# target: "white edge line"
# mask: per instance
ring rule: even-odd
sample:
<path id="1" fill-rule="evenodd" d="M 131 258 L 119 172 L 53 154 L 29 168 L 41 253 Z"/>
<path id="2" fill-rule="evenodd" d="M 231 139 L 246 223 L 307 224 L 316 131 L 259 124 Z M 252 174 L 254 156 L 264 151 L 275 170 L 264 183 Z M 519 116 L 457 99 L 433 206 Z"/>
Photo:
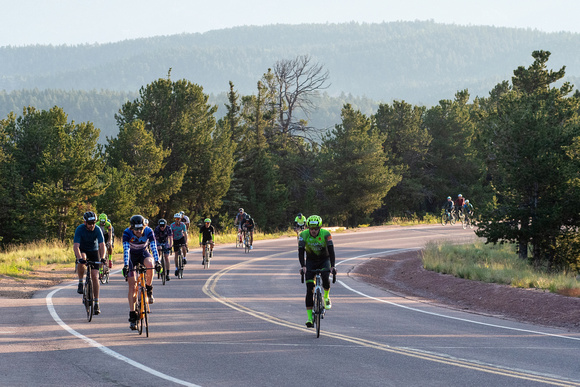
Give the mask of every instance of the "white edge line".
<path id="1" fill-rule="evenodd" d="M 162 373 L 122 355 L 101 344 L 96 341 L 85 336 L 73 329 L 64 322 L 62 320 L 57 313 L 52 302 L 52 296 L 57 292 L 71 285 L 67 285 L 56 289 L 49 293 L 46 297 L 46 301 L 47 307 L 54 321 L 60 325 L 65 330 L 72 335 L 84 341 L 89 345 L 97 348 L 107 355 L 119 360 L 123 361 L 132 366 L 149 373 L 155 376 L 172 382 L 178 384 L 191 387 L 200 387 L 200 386 L 173 377 Z"/>
<path id="2" fill-rule="evenodd" d="M 403 305 L 368 295 L 350 287 L 343 282 L 339 280 L 337 282 L 350 291 L 364 297 L 377 301 L 412 311 L 440 317 L 464 322 L 486 326 L 503 329 L 529 333 L 566 339 L 580 341 L 580 338 L 573 337 L 530 330 L 499 325 L 481 322 L 476 321 L 427 311 Z M 337 262 L 336 266 L 343 263 L 360 258 L 373 255 L 382 254 L 392 255 L 393 254 L 404 251 L 409 251 L 418 250 L 421 248 L 410 248 L 404 249 L 391 250 L 362 255 Z"/>

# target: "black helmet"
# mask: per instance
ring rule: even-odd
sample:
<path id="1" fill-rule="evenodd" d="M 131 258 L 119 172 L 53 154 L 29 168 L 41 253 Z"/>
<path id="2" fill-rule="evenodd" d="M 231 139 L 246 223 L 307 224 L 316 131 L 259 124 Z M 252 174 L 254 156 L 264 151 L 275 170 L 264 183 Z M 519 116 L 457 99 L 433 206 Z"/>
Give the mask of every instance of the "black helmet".
<path id="1" fill-rule="evenodd" d="M 133 215 L 130 219 L 130 228 L 133 229 L 142 229 L 144 226 L 144 220 L 143 216 L 139 215 Z"/>
<path id="2" fill-rule="evenodd" d="M 97 217 L 95 213 L 91 211 L 87 211 L 89 212 L 85 212 L 83 216 L 84 221 L 88 222 L 92 222 L 95 223 L 97 219 Z"/>
<path id="3" fill-rule="evenodd" d="M 297 217 L 298 215 L 298 217 L 302 217 L 302 213 L 298 213 Z"/>
<path id="4" fill-rule="evenodd" d="M 158 225 L 162 226 L 167 224 L 167 221 L 166 220 L 162 218 L 162 220 L 161 218 L 158 222 Z"/>
<path id="5" fill-rule="evenodd" d="M 245 217 L 246 220 L 250 220 L 251 218 L 251 216 L 250 215 L 246 213 L 244 217 Z"/>

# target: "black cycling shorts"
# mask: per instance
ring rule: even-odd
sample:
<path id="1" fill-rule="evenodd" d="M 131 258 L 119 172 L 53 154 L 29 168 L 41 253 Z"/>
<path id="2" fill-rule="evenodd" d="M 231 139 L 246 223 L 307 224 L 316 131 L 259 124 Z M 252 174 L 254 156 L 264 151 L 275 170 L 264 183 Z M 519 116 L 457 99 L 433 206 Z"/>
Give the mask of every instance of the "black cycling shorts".
<path id="1" fill-rule="evenodd" d="M 99 262 L 100 260 L 99 256 L 99 252 L 98 250 L 94 251 L 87 251 L 80 249 L 81 253 L 84 253 L 86 256 L 86 260 L 94 262 Z"/>

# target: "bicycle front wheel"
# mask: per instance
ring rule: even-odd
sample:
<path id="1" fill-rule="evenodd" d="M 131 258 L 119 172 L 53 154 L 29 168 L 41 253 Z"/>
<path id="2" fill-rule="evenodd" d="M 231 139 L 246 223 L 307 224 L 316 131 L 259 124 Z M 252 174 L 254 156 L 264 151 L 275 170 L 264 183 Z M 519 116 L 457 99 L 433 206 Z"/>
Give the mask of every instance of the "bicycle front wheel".
<path id="1" fill-rule="evenodd" d="M 244 241 L 245 253 L 249 253 L 250 249 L 249 240 L 250 239 L 246 237 Z"/>
<path id="2" fill-rule="evenodd" d="M 162 285 L 165 285 L 166 283 L 167 271 L 166 272 L 165 262 L 165 258 L 162 254 L 161 256 L 161 269 L 160 273 L 161 275 Z"/>
<path id="3" fill-rule="evenodd" d="M 208 269 L 209 268 L 210 250 L 209 244 L 207 244 L 205 248 L 204 266 L 204 269 Z"/>
<path id="4" fill-rule="evenodd" d="M 90 275 L 90 271 L 88 277 L 86 281 L 84 288 L 84 300 L 87 317 L 88 322 L 91 322 L 94 310 L 93 308 L 92 291 L 92 281 Z"/>
<path id="5" fill-rule="evenodd" d="M 319 292 L 317 292 L 316 295 L 315 305 L 314 322 L 316 326 L 316 334 L 317 338 L 320 336 L 322 308 L 322 302 L 323 302 L 322 298 L 322 294 Z"/>
<path id="6" fill-rule="evenodd" d="M 139 285 L 138 300 L 138 305 L 137 309 L 138 317 L 138 331 L 140 335 L 141 335 L 143 331 L 143 327 L 145 311 L 145 293 L 144 289 L 140 286 Z"/>
<path id="7" fill-rule="evenodd" d="M 183 256 L 180 254 L 178 257 L 178 268 L 179 266 L 178 274 L 178 278 L 182 279 L 183 277 Z"/>
<path id="8" fill-rule="evenodd" d="M 444 227 L 446 225 L 447 219 L 447 215 L 445 214 L 443 214 L 441 218 L 441 223 Z"/>

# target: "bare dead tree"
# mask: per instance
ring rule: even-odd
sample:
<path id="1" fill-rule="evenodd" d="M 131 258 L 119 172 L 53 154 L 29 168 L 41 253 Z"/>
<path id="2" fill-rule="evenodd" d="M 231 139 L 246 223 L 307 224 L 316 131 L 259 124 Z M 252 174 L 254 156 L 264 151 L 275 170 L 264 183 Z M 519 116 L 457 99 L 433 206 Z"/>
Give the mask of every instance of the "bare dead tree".
<path id="1" fill-rule="evenodd" d="M 278 114 L 279 127 L 281 134 L 292 136 L 300 132 L 305 132 L 312 128 L 295 119 L 295 114 L 299 109 L 308 117 L 315 105 L 312 98 L 317 95 L 320 90 L 324 90 L 330 86 L 328 83 L 329 73 L 320 63 L 312 63 L 311 57 L 307 55 L 303 55 L 291 60 L 281 60 L 275 63 L 273 70 L 275 78 L 274 84 L 277 89 L 275 95 Z"/>

